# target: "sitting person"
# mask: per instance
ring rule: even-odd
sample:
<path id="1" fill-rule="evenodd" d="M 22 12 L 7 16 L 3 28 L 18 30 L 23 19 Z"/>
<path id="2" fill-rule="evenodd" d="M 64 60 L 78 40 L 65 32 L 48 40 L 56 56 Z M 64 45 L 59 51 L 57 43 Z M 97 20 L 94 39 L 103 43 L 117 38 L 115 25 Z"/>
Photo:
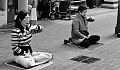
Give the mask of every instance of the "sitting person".
<path id="1" fill-rule="evenodd" d="M 15 62 L 19 64 L 20 64 L 26 68 L 28 68 L 37 64 L 47 62 L 45 61 L 50 61 L 53 57 L 53 55 L 49 53 L 41 52 L 33 52 L 31 47 L 30 44 L 32 38 L 32 34 L 38 33 L 43 32 L 41 31 L 45 28 L 41 25 L 33 25 L 29 23 L 30 19 L 30 17 L 26 11 L 20 11 L 17 16 L 16 20 L 15 21 L 15 25 L 16 29 L 13 29 L 12 33 L 11 37 L 12 35 L 12 41 L 11 39 L 12 43 L 12 47 L 13 53 L 15 57 Z"/>
<path id="2" fill-rule="evenodd" d="M 88 29 L 87 24 L 88 26 L 88 21 L 94 21 L 94 19 L 90 18 L 86 18 L 87 7 L 83 6 L 79 6 L 78 9 L 78 13 L 75 18 L 74 18 L 72 22 L 71 37 L 72 43 L 78 45 L 82 47 L 88 48 L 89 46 L 90 45 L 95 43 L 100 40 L 100 36 L 96 35 L 89 35 Z"/>

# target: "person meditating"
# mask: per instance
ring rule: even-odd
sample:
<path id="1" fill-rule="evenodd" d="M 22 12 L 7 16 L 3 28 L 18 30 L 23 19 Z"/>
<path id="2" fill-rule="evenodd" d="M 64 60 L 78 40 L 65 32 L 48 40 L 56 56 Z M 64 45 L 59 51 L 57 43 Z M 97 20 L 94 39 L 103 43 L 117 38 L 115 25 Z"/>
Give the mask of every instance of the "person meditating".
<path id="1" fill-rule="evenodd" d="M 72 22 L 71 34 L 71 38 L 69 38 L 69 40 L 64 40 L 64 42 L 65 44 L 70 42 L 70 41 L 74 44 L 82 47 L 87 48 L 89 47 L 89 45 L 93 44 L 100 40 L 100 36 L 98 35 L 90 35 L 88 31 L 88 27 L 87 26 L 89 21 L 92 22 L 94 21 L 94 18 L 90 17 L 86 17 L 87 7 L 83 6 L 79 6 L 78 9 L 78 13 L 75 17 Z"/>
<path id="2" fill-rule="evenodd" d="M 35 65 L 46 62 L 47 61 L 48 61 L 52 60 L 53 56 L 52 54 L 43 52 L 33 52 L 32 48 L 31 48 L 30 44 L 32 37 L 32 35 L 38 33 L 43 32 L 41 31 L 45 28 L 41 25 L 33 25 L 29 23 L 30 21 L 30 17 L 26 11 L 20 11 L 17 16 L 15 22 L 15 27 L 17 28 L 13 29 L 11 36 L 12 36 L 11 42 L 12 40 L 12 46 L 13 54 L 15 57 L 15 62 L 22 65 L 23 67 L 28 68 Z"/>

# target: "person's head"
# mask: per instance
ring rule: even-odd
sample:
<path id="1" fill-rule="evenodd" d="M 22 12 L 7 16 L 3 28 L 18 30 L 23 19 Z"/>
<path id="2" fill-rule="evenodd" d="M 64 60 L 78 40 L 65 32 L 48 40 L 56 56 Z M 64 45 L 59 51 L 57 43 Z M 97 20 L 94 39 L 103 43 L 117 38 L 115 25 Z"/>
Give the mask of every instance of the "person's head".
<path id="1" fill-rule="evenodd" d="M 30 17 L 28 14 L 29 13 L 24 10 L 23 10 L 19 12 L 15 21 L 15 27 L 18 28 L 23 32 L 24 32 L 24 27 L 27 27 L 29 25 Z"/>
<path id="2" fill-rule="evenodd" d="M 83 16 L 85 16 L 87 11 L 87 7 L 82 5 L 81 4 L 78 8 L 78 13 L 82 15 Z"/>

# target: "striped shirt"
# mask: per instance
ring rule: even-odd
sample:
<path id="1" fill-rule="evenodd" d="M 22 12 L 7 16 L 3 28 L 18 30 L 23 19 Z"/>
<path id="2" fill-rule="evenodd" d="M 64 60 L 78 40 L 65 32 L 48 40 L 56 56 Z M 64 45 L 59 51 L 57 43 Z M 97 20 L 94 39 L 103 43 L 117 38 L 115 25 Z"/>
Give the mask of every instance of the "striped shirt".
<path id="1" fill-rule="evenodd" d="M 42 31 L 43 30 L 43 26 L 39 25 L 35 25 L 30 27 L 29 26 L 29 30 L 24 30 L 24 33 L 21 32 L 20 29 L 17 28 L 12 31 L 12 36 L 11 34 L 12 38 L 11 40 L 12 42 L 12 50 L 18 54 L 25 50 L 24 48 L 20 48 L 19 46 L 23 46 L 26 47 L 30 46 L 30 43 L 32 38 L 32 34 L 38 33 Z"/>

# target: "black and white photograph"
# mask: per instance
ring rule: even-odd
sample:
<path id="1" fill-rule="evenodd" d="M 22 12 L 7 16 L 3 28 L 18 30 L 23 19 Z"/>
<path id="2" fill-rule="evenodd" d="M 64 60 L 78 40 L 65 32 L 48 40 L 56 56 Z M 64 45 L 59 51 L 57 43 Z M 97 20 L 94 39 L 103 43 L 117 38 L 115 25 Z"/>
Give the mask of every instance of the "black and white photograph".
<path id="1" fill-rule="evenodd" d="M 0 70 L 120 70 L 120 15 L 120 0 L 0 0 Z"/>

